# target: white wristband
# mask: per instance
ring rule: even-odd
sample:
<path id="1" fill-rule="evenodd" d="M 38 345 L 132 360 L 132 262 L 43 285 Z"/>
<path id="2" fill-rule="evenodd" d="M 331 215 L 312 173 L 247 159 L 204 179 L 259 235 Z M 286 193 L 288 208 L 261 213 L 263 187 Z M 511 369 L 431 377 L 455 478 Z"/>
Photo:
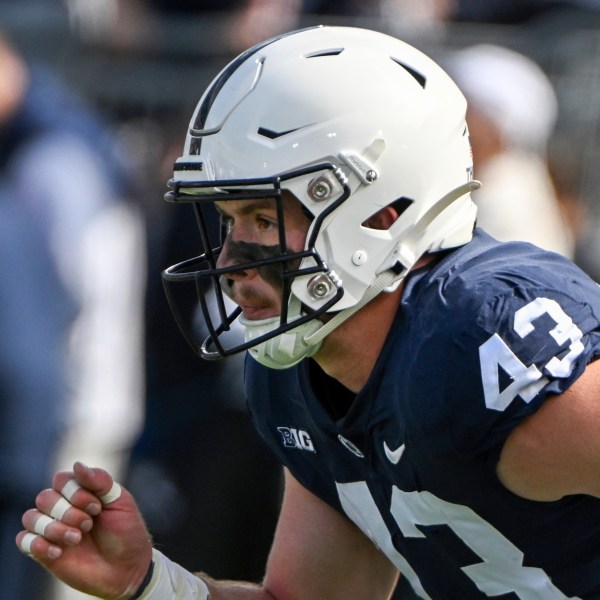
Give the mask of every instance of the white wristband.
<path id="1" fill-rule="evenodd" d="M 153 549 L 154 570 L 150 582 L 138 600 L 210 600 L 208 587 L 204 581 L 187 570 L 169 559 L 158 550 Z"/>

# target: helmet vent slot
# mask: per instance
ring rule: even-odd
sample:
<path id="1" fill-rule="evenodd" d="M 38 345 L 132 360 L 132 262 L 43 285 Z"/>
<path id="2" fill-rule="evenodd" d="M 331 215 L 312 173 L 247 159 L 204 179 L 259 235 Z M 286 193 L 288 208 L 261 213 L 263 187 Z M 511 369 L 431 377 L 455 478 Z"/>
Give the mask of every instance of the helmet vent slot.
<path id="1" fill-rule="evenodd" d="M 389 204 L 372 215 L 361 224 L 361 226 L 368 229 L 381 230 L 388 230 L 403 213 L 406 210 L 414 203 L 414 200 L 406 197 L 401 197 Z M 389 210 L 393 208 L 393 212 Z"/>
<path id="2" fill-rule="evenodd" d="M 417 82 L 425 90 L 427 80 L 425 76 L 413 68 L 401 61 L 395 58 L 390 57 L 392 61 L 399 65 L 407 71 Z"/>
<path id="3" fill-rule="evenodd" d="M 331 48 L 317 51 L 310 53 L 304 55 L 304 58 L 312 58 L 330 56 L 336 56 L 340 54 L 344 51 L 344 48 Z"/>
<path id="4" fill-rule="evenodd" d="M 398 217 L 402 215 L 413 203 L 414 205 L 414 200 L 406 197 L 402 197 L 389 204 L 398 213 Z"/>
<path id="5" fill-rule="evenodd" d="M 301 128 L 296 128 L 288 130 L 277 132 L 279 131 L 274 131 L 263 127 L 259 127 L 257 131 L 258 134 L 269 139 L 275 139 L 279 138 L 296 131 Z"/>

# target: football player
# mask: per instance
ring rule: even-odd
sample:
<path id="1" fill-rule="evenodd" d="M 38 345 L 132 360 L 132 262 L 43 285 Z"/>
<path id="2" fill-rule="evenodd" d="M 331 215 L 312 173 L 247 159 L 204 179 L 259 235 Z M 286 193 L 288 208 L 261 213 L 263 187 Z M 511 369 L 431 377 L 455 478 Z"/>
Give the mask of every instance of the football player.
<path id="1" fill-rule="evenodd" d="M 72 586 L 105 599 L 167 599 L 372 600 L 389 598 L 401 574 L 422 599 L 514 598 L 551 600 L 600 597 L 600 362 L 600 288 L 568 260 L 525 243 L 500 243 L 475 227 L 476 209 L 469 195 L 479 184 L 474 178 L 463 94 L 437 64 L 409 45 L 382 34 L 355 28 L 320 27 L 287 34 L 252 48 L 230 63 L 207 89 L 192 118 L 183 155 L 176 163 L 168 200 L 193 206 L 205 242 L 200 256 L 168 269 L 163 275 L 174 314 L 194 349 L 209 361 L 247 350 L 245 379 L 250 408 L 257 430 L 286 469 L 285 496 L 263 583 L 216 582 L 205 574 L 193 575 L 154 549 L 132 496 L 103 471 L 76 463 L 73 472 L 60 472 L 23 518 L 25 529 L 17 535 L 18 547 Z M 220 240 L 211 239 L 206 215 L 215 209 L 221 216 Z M 200 321 L 208 336 L 199 340 Z"/>

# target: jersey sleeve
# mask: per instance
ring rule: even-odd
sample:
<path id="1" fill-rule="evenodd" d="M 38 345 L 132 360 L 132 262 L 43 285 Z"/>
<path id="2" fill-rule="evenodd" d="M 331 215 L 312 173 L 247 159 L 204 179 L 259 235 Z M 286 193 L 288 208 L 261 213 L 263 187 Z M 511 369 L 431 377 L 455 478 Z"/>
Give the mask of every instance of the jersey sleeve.
<path id="1" fill-rule="evenodd" d="M 594 282 L 570 283 L 564 280 L 562 289 L 545 285 L 515 284 L 496 289 L 493 294 L 474 295 L 483 300 L 480 306 L 468 303 L 460 308 L 458 320 L 471 325 L 457 329 L 458 333 L 444 344 L 446 355 L 454 355 L 455 368 L 448 374 L 444 392 L 445 413 L 452 424 L 453 439 L 449 440 L 455 447 L 470 452 L 484 451 L 493 447 L 499 450 L 511 431 L 525 418 L 537 410 L 549 396 L 562 393 L 580 377 L 588 363 L 600 356 L 600 332 L 599 325 L 600 291 Z M 468 314 L 477 314 L 475 322 Z"/>

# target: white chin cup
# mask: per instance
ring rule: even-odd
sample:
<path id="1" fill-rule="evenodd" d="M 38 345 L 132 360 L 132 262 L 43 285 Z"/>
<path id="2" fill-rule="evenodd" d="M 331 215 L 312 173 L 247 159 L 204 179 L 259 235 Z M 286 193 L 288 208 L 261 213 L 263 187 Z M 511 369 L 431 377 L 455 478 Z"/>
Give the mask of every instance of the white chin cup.
<path id="1" fill-rule="evenodd" d="M 287 332 L 278 335 L 249 349 L 251 356 L 260 363 L 270 368 L 283 369 L 293 366 L 306 357 L 314 355 L 320 348 L 322 340 L 311 344 L 306 342 L 306 338 L 320 329 L 324 324 L 315 319 L 303 324 Z M 240 315 L 237 320 L 244 328 L 246 342 L 251 341 L 265 334 L 269 333 L 279 326 L 280 322 L 279 316 L 260 320 L 249 320 Z"/>
<path id="2" fill-rule="evenodd" d="M 404 278 L 406 271 L 398 275 L 393 271 L 389 270 L 377 275 L 375 282 L 368 288 L 362 298 L 353 306 L 336 313 L 325 323 L 315 318 L 285 333 L 280 334 L 256 346 L 249 349 L 251 356 L 260 363 L 270 368 L 283 369 L 293 366 L 306 357 L 314 356 L 320 348 L 325 337 L 352 316 L 384 290 L 388 289 L 392 290 L 396 288 L 395 282 Z M 279 326 L 279 317 L 253 321 L 246 319 L 241 314 L 237 319 L 244 328 L 247 342 L 272 331 Z M 288 315 L 291 319 L 298 318 L 301 314 L 299 301 L 293 298 L 290 303 Z"/>

